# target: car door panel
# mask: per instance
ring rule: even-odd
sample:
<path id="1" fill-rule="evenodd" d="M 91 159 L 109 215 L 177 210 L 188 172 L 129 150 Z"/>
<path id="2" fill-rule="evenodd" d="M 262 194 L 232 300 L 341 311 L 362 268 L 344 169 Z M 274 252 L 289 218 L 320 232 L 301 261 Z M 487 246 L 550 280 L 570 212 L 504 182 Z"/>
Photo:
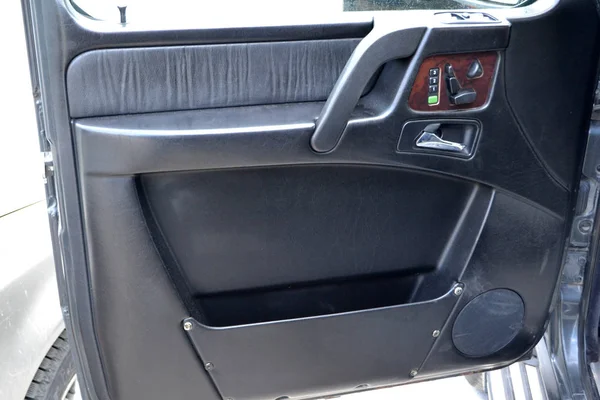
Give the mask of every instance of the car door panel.
<path id="1" fill-rule="evenodd" d="M 39 112 L 55 157 L 58 186 L 48 202 L 59 204 L 53 222 L 63 302 L 87 391 L 98 398 L 299 399 L 333 395 L 506 365 L 528 354 L 543 334 L 560 269 L 590 112 L 598 55 L 598 14 L 589 0 L 538 0 L 529 19 L 499 12 L 483 23 L 447 23 L 448 15 L 431 12 L 381 13 L 372 22 L 360 15 L 332 23 L 190 29 L 146 29 L 132 25 L 108 27 L 82 17 L 60 0 L 24 2 L 35 36 L 34 82 L 40 82 Z M 463 89 L 476 90 L 478 103 L 451 105 L 446 64 L 452 64 Z M 485 78 L 466 78 L 467 67 L 480 56 Z M 418 139 L 430 128 L 439 141 L 420 148 Z M 432 93 L 428 73 L 433 67 L 441 75 Z M 444 97 L 432 106 L 426 103 L 431 93 Z M 459 153 L 444 146 L 463 145 Z"/>

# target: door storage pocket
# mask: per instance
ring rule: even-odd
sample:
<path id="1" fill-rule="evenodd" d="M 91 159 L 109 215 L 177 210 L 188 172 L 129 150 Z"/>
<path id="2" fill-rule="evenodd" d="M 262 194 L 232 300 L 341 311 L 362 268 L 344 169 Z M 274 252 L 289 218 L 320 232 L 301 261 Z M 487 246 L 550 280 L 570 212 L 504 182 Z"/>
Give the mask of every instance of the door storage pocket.
<path id="1" fill-rule="evenodd" d="M 317 393 L 336 393 L 352 391 L 359 387 L 374 387 L 397 384 L 410 379 L 410 371 L 419 367 L 425 359 L 435 339 L 432 335 L 433 330 L 442 329 L 459 297 L 453 293 L 453 289 L 440 297 L 427 301 L 330 315 L 218 328 L 205 326 L 193 319 L 184 320 L 186 332 L 222 397 L 243 400 L 290 398 L 308 398 Z"/>

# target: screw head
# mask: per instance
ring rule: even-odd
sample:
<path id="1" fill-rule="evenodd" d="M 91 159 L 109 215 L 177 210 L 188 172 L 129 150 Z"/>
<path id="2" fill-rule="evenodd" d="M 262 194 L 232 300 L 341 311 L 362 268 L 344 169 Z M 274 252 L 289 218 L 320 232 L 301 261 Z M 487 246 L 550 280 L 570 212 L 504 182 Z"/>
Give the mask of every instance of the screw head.
<path id="1" fill-rule="evenodd" d="M 458 286 L 454 288 L 454 292 L 453 290 L 454 295 L 458 296 L 462 294 L 463 292 L 463 288 L 460 286 Z"/>
<path id="2" fill-rule="evenodd" d="M 205 365 L 205 369 L 209 371 L 214 369 L 214 364 L 210 363 L 212 362 L 207 362 Z"/>
<path id="3" fill-rule="evenodd" d="M 581 233 L 589 233 L 592 229 L 592 224 L 591 220 L 586 219 L 579 221 L 578 227 Z"/>
<path id="4" fill-rule="evenodd" d="M 413 369 L 412 371 L 411 369 L 409 376 L 412 378 L 416 377 L 418 373 L 419 372 L 415 369 Z"/>
<path id="5" fill-rule="evenodd" d="M 439 330 L 435 330 L 432 332 L 432 336 L 435 338 L 439 337 L 440 333 L 440 331 Z"/>
<path id="6" fill-rule="evenodd" d="M 185 331 L 189 331 L 193 329 L 193 324 L 189 321 L 185 321 L 183 325 L 183 327 Z"/>

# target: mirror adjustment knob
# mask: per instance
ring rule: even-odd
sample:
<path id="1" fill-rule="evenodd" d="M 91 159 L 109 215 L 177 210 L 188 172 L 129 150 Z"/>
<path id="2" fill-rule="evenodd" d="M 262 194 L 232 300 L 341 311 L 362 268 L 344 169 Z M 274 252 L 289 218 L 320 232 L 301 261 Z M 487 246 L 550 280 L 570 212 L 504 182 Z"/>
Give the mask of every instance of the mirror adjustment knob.
<path id="1" fill-rule="evenodd" d="M 469 67 L 466 75 L 468 79 L 475 79 L 481 77 L 483 74 L 483 68 L 479 60 L 477 59 L 471 63 Z"/>
<path id="2" fill-rule="evenodd" d="M 458 93 L 449 96 L 450 103 L 456 105 L 461 105 L 470 104 L 476 101 L 476 91 L 473 89 L 461 89 Z"/>

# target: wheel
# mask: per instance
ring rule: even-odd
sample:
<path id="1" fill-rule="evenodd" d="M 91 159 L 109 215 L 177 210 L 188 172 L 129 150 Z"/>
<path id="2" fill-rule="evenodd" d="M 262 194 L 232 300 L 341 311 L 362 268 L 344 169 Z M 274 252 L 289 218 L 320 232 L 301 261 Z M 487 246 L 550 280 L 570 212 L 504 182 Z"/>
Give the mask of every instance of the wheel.
<path id="1" fill-rule="evenodd" d="M 78 387 L 76 377 L 75 365 L 70 346 L 66 338 L 66 333 L 64 330 L 45 357 L 36 373 L 26 395 L 25 400 L 74 400 L 79 398 Z"/>

